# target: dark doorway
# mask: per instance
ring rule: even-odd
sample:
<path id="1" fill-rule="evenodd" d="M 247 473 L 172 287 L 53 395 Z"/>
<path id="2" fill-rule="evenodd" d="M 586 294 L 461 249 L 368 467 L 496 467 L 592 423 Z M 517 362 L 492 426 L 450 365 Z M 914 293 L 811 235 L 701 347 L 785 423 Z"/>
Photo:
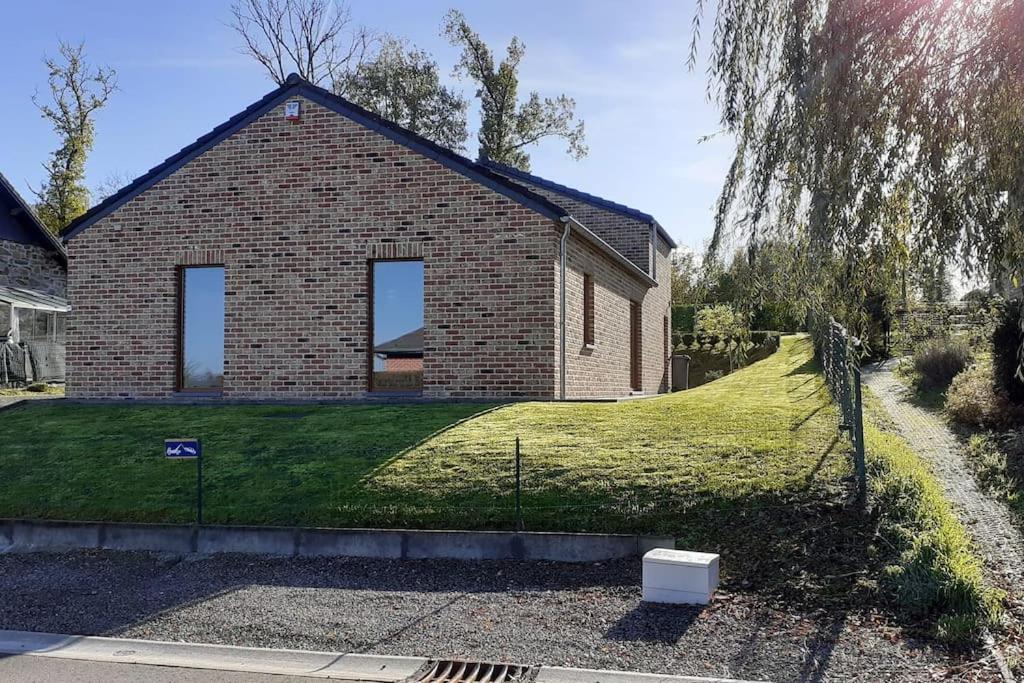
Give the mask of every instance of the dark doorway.
<path id="1" fill-rule="evenodd" d="M 631 300 L 630 305 L 630 373 L 631 389 L 634 391 L 642 391 L 642 374 L 641 370 L 642 366 L 641 344 L 642 338 L 641 327 L 642 317 L 640 303 Z"/>

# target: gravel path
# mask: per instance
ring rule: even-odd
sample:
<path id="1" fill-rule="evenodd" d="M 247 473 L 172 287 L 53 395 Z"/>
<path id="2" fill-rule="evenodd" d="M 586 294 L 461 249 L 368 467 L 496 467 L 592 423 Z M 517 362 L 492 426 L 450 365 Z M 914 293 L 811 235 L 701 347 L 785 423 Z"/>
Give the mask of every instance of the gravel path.
<path id="1" fill-rule="evenodd" d="M 958 507 L 961 516 L 983 558 L 989 581 L 1011 592 L 1011 598 L 1024 580 L 1024 543 L 1005 506 L 988 496 L 978 488 L 970 467 L 962 454 L 962 444 L 938 416 L 909 402 L 909 389 L 894 376 L 892 371 L 896 361 L 891 360 L 864 370 L 863 376 L 866 384 L 878 398 L 914 451 L 928 463 L 938 478 L 948 499 Z"/>
<path id="2" fill-rule="evenodd" d="M 900 631 L 869 613 L 800 612 L 771 607 L 764 598 L 748 594 L 722 594 L 707 608 L 646 605 L 639 601 L 639 562 L 633 560 L 584 565 L 513 562 L 410 561 L 350 559 L 296 559 L 230 555 L 173 557 L 143 553 L 79 552 L 58 554 L 0 553 L 0 628 L 258 646 L 403 655 L 460 657 L 528 663 L 782 681 L 923 681 L 946 677 L 962 680 L 992 680 L 991 671 L 900 635 Z"/>

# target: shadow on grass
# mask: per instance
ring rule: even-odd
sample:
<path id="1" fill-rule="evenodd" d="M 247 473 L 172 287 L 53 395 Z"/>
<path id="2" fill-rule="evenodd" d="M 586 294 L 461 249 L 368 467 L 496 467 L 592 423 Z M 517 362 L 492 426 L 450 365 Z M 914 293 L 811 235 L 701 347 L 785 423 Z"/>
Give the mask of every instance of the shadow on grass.
<path id="1" fill-rule="evenodd" d="M 196 467 L 163 458 L 162 439 L 185 434 L 203 440 L 204 490 L 208 523 L 311 525 L 329 523 L 333 507 L 361 502 L 363 479 L 428 440 L 502 405 L 446 404 L 300 406 L 266 405 L 183 406 L 167 405 L 94 405 L 24 404 L 4 413 L 0 433 L 4 457 L 0 459 L 0 517 L 18 517 L 135 522 L 191 522 L 195 516 Z"/>

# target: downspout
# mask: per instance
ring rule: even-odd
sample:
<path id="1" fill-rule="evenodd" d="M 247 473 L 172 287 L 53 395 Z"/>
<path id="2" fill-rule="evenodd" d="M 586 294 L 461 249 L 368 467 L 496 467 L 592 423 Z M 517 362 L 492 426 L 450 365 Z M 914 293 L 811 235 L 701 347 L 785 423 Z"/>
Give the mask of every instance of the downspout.
<path id="1" fill-rule="evenodd" d="M 567 351 L 566 328 L 566 281 L 567 259 L 567 241 L 570 233 L 571 219 L 568 215 L 560 219 L 564 224 L 564 231 L 560 240 L 560 379 L 559 399 L 564 401 L 566 397 L 566 363 Z"/>

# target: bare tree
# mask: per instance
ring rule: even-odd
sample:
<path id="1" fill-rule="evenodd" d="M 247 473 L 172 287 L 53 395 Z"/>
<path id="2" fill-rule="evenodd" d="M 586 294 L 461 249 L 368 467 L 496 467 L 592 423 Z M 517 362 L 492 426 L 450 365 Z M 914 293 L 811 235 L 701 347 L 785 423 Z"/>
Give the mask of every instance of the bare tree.
<path id="1" fill-rule="evenodd" d="M 360 64 L 373 42 L 372 34 L 364 27 L 353 25 L 350 9 L 345 2 L 329 0 L 235 0 L 231 7 L 232 20 L 230 25 L 244 41 L 243 52 L 250 55 L 261 64 L 276 83 L 283 84 L 289 73 L 294 72 L 311 83 L 336 90 L 344 85 L 344 73 Z"/>

